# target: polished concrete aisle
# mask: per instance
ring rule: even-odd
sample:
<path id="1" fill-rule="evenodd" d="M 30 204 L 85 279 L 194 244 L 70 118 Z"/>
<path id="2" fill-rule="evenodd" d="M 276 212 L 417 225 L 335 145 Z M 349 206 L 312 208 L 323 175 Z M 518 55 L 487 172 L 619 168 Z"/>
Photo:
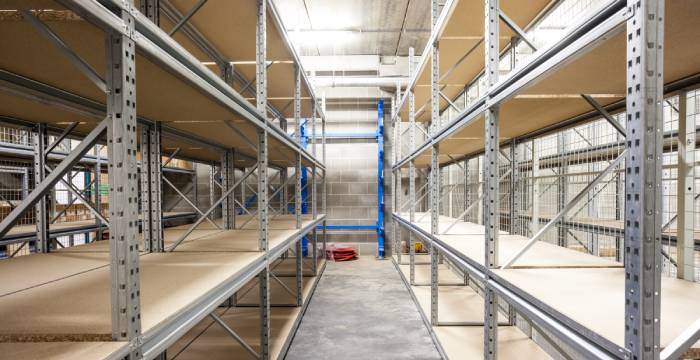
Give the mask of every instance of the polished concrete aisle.
<path id="1" fill-rule="evenodd" d="M 379 261 L 366 257 L 357 261 L 328 264 L 293 340 L 286 358 L 291 360 L 312 359 L 420 359 L 441 359 L 409 293 L 390 260 Z"/>

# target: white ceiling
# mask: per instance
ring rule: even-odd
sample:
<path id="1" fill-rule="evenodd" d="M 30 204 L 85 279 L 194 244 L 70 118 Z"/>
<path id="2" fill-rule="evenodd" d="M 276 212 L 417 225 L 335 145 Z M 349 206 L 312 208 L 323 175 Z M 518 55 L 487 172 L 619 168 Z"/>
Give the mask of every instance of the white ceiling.
<path id="1" fill-rule="evenodd" d="M 429 35 L 430 0 L 275 0 L 276 5 L 293 42 L 297 44 L 299 54 L 303 56 L 326 55 L 358 55 L 407 56 L 409 47 L 414 47 L 418 55 L 422 51 Z"/>

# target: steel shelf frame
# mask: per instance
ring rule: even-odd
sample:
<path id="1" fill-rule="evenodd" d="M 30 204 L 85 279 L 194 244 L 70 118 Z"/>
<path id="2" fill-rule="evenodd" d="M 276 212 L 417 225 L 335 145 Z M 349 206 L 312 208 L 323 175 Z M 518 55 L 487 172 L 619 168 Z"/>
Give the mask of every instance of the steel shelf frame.
<path id="1" fill-rule="evenodd" d="M 313 232 L 314 250 L 314 270 L 316 274 L 316 229 L 324 223 L 323 249 L 325 254 L 325 216 L 326 204 L 325 163 L 316 159 L 316 117 L 321 118 L 323 157 L 325 162 L 325 100 L 319 104 L 311 86 L 313 143 L 311 153 L 286 133 L 286 119 L 280 119 L 279 127 L 268 118 L 266 47 L 268 14 L 283 37 L 284 43 L 298 67 L 295 91 L 295 108 L 299 108 L 301 79 L 310 84 L 300 65 L 300 61 L 283 28 L 278 14 L 271 0 L 257 0 L 255 106 L 251 104 L 219 77 L 206 68 L 157 25 L 159 1 L 143 1 L 144 16 L 131 0 L 56 0 L 89 22 L 105 31 L 107 54 L 106 76 L 104 80 L 68 48 L 63 51 L 81 71 L 106 92 L 106 106 L 71 93 L 3 71 L 0 85 L 39 101 L 75 110 L 101 120 L 72 152 L 59 157 L 59 164 L 47 174 L 44 162 L 52 147 L 48 142 L 48 127 L 43 123 L 34 135 L 35 166 L 39 174 L 35 188 L 0 224 L 0 235 L 4 236 L 21 215 L 35 206 L 42 219 L 47 219 L 44 196 L 73 167 L 86 159 L 86 154 L 105 138 L 109 155 L 105 163 L 99 156 L 94 160 L 96 175 L 103 164 L 109 168 L 109 219 L 78 231 L 109 229 L 112 318 L 112 339 L 127 343 L 109 358 L 158 359 L 169 346 L 233 295 L 247 282 L 258 276 L 260 287 L 260 359 L 270 358 L 270 263 L 288 252 L 293 245 L 297 246 L 297 292 L 301 294 L 302 264 L 299 248 L 302 238 Z M 154 252 L 171 252 L 197 225 L 206 219 L 223 202 L 230 211 L 224 211 L 226 228 L 235 228 L 233 197 L 229 197 L 238 185 L 244 186 L 244 180 L 256 170 L 257 178 L 258 250 L 264 255 L 243 270 L 242 275 L 233 276 L 154 328 L 143 333 L 140 318 L 139 244 L 139 203 L 143 209 L 142 227 L 146 237 L 146 250 Z M 234 179 L 234 150 L 136 116 L 136 90 L 135 55 L 137 51 L 231 111 L 240 115 L 257 128 L 256 154 L 253 165 L 240 180 Z M 223 194 L 206 212 L 202 212 L 191 228 L 172 247 L 164 248 L 162 228 L 161 181 L 163 169 L 160 138 L 165 135 L 183 142 L 200 144 L 225 155 L 222 167 L 227 164 Z M 271 249 L 268 238 L 269 226 L 268 168 L 276 166 L 268 162 L 268 137 L 273 138 L 295 154 L 297 169 L 305 160 L 312 166 L 312 222 L 301 227 L 301 212 L 296 212 L 297 233 Z M 141 198 L 138 191 L 137 128 L 141 136 Z M 322 172 L 322 214 L 318 214 L 316 193 L 318 172 Z M 48 240 L 52 235 L 47 228 L 39 232 L 40 248 L 49 251 Z M 20 119 L 6 119 L 20 126 L 29 123 Z M 296 304 L 305 308 L 303 299 Z M 302 190 L 298 185 L 295 193 L 300 194 Z"/>
<path id="2" fill-rule="evenodd" d="M 395 195 L 393 221 L 394 246 L 398 248 L 401 227 L 409 232 L 410 276 L 405 281 L 407 286 L 415 285 L 414 236 L 430 245 L 431 271 L 431 315 L 423 316 L 427 325 L 437 325 L 437 266 L 442 256 L 484 286 L 484 359 L 497 359 L 499 299 L 514 311 L 548 332 L 575 352 L 587 358 L 616 359 L 676 359 L 700 338 L 700 322 L 694 323 L 664 349 L 660 345 L 661 243 L 661 175 L 664 140 L 662 110 L 664 93 L 671 88 L 682 91 L 688 88 L 690 79 L 679 84 L 663 84 L 663 58 L 664 0 L 643 0 L 613 1 L 570 31 L 560 40 L 534 54 L 531 60 L 517 67 L 502 79 L 498 79 L 498 29 L 500 20 L 508 22 L 501 12 L 498 0 L 483 0 L 485 8 L 484 34 L 486 91 L 442 128 L 437 128 L 440 111 L 433 106 L 432 129 L 425 142 L 417 147 L 411 144 L 407 155 L 402 158 L 399 150 L 393 150 L 392 187 Z M 621 110 L 626 106 L 625 148 L 611 165 L 619 165 L 624 157 L 625 185 L 624 243 L 625 287 L 625 339 L 622 347 L 571 319 L 498 276 L 491 269 L 508 267 L 518 256 L 504 264 L 497 264 L 499 219 L 500 141 L 498 134 L 499 106 L 532 84 L 540 77 L 557 71 L 565 64 L 607 40 L 605 36 L 623 32 L 626 25 L 627 73 L 626 101 L 609 107 Z M 485 227 L 485 265 L 478 264 L 440 240 L 437 232 L 440 209 L 439 178 L 440 163 L 437 156 L 440 143 L 477 119 L 484 113 L 485 133 L 483 197 L 483 223 Z M 396 130 L 401 120 L 399 109 L 408 105 L 409 139 L 413 136 L 415 111 L 412 93 L 423 69 L 429 66 L 433 77 L 437 70 L 437 42 L 454 9 L 455 2 L 448 0 L 441 15 L 433 19 L 433 29 L 416 72 L 411 74 L 405 95 L 397 94 L 392 116 L 394 148 L 400 143 L 400 132 Z M 431 153 L 429 186 L 431 223 L 430 232 L 416 225 L 414 217 L 415 186 L 409 185 L 409 214 L 399 214 L 402 167 L 409 167 L 409 183 L 414 181 L 413 167 L 418 155 Z M 562 127 L 599 116 L 611 120 L 606 109 L 592 104 L 596 111 L 571 119 L 562 119 Z M 433 78 L 431 101 L 435 104 L 440 85 Z M 680 129 L 687 138 L 695 140 L 695 129 Z M 692 206 L 694 198 L 690 195 L 685 197 L 686 206 Z M 570 203 L 560 205 L 562 213 L 570 207 Z M 692 180 L 692 171 L 686 171 L 683 176 Z M 445 165 L 456 164 L 463 159 L 453 159 Z M 400 251 L 394 263 L 401 264 Z M 515 158 L 515 148 L 511 146 L 511 156 Z M 585 190 L 594 186 L 600 175 Z M 601 173 L 610 173 L 612 166 Z M 692 243 L 683 245 L 692 250 Z M 428 55 L 433 59 L 428 66 Z M 693 231 L 686 226 L 684 232 Z M 538 241 L 536 235 L 530 242 Z"/>

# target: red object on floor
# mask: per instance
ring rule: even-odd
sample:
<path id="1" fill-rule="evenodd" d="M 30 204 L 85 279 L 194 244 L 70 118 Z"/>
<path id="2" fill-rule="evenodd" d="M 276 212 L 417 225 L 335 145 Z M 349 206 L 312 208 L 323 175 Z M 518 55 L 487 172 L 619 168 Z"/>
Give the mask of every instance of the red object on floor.
<path id="1" fill-rule="evenodd" d="M 349 261 L 357 259 L 357 253 L 353 248 L 349 247 L 334 247 L 326 251 L 327 258 L 336 261 Z"/>

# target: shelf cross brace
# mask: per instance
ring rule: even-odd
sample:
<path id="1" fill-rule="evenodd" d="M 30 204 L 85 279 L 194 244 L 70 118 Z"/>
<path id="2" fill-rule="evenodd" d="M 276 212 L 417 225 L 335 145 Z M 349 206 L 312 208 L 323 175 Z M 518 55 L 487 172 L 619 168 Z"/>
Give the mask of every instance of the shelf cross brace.
<path id="1" fill-rule="evenodd" d="M 105 119 L 98 124 L 69 155 L 64 158 L 59 165 L 38 184 L 33 191 L 28 194 L 26 198 L 11 211 L 0 223 L 0 238 L 4 237 L 10 229 L 19 219 L 22 215 L 39 201 L 41 197 L 48 193 L 55 184 L 60 181 L 62 176 L 81 160 L 83 156 L 88 153 L 99 140 L 107 128 L 107 124 L 108 120 Z"/>
<path id="2" fill-rule="evenodd" d="M 510 29 L 517 33 L 518 37 L 522 39 L 533 51 L 537 51 L 537 49 L 532 42 L 521 28 L 501 10 L 499 10 L 498 15 Z"/>
<path id="3" fill-rule="evenodd" d="M 252 356 L 256 359 L 261 359 L 261 356 L 249 345 L 232 329 L 223 321 L 220 316 L 212 312 L 209 316 L 218 324 L 235 340 Z"/>
<path id="4" fill-rule="evenodd" d="M 191 207 L 201 216 L 204 216 L 204 213 L 184 194 L 169 180 L 164 176 L 162 176 L 162 180 L 168 185 Z M 206 217 L 206 220 L 211 224 L 217 228 L 217 229 L 222 230 L 222 228 L 208 217 Z"/>
<path id="5" fill-rule="evenodd" d="M 92 212 L 94 216 L 104 223 L 105 225 L 109 226 L 109 223 L 99 210 L 95 208 L 89 200 L 83 196 L 83 192 L 75 188 L 71 182 L 67 181 L 62 178 L 59 179 L 61 183 L 67 187 L 65 188 L 80 200 L 83 201 L 90 212 Z M 45 164 L 45 169 L 51 173 L 55 170 Z"/>
<path id="6" fill-rule="evenodd" d="M 48 156 L 70 133 L 79 125 L 79 122 L 74 122 L 64 129 L 62 133 L 58 136 L 52 144 L 50 144 L 44 152 L 44 156 Z"/>
<path id="7" fill-rule="evenodd" d="M 252 167 L 230 188 L 213 204 L 210 207 L 195 223 L 191 225 L 183 235 L 182 234 L 175 243 L 167 249 L 167 252 L 171 252 L 175 250 L 177 246 L 199 226 L 224 200 L 226 198 L 233 192 L 238 185 L 239 185 L 253 173 L 257 167 L 257 165 Z"/>
<path id="8" fill-rule="evenodd" d="M 626 137 L 626 132 L 622 125 L 612 117 L 607 110 L 606 110 L 597 102 L 590 96 L 585 94 L 581 94 L 581 97 L 587 102 L 604 118 L 621 134 Z"/>
<path id="9" fill-rule="evenodd" d="M 208 0 L 200 0 L 177 24 L 171 29 L 168 35 L 172 37 L 175 33 L 191 19 L 205 4 Z"/>
<path id="10" fill-rule="evenodd" d="M 50 42 L 75 66 L 99 88 L 104 93 L 108 92 L 107 86 L 105 80 L 101 78 L 99 74 L 84 60 L 69 47 L 62 39 L 40 20 L 28 10 L 20 10 L 24 18 L 28 20 L 30 24 Z"/>
<path id="11" fill-rule="evenodd" d="M 454 109 L 458 112 L 459 112 L 463 111 L 448 97 L 441 91 L 438 91 L 439 95 Z"/>
<path id="12" fill-rule="evenodd" d="M 599 174 L 570 201 L 566 205 L 562 210 L 549 220 L 549 222 L 544 226 L 515 254 L 500 268 L 503 269 L 507 269 L 516 261 L 550 229 L 557 223 L 581 200 L 587 195 L 589 191 L 595 187 L 599 183 L 619 165 L 624 158 L 627 150 L 625 150 L 604 170 Z"/>
<path id="13" fill-rule="evenodd" d="M 80 197 L 75 196 L 77 197 L 72 197 L 66 207 L 53 217 L 50 221 L 51 224 L 55 223 L 57 219 L 59 219 L 63 214 L 67 212 L 67 211 Z M 85 195 L 85 192 L 89 191 L 95 182 L 94 178 L 82 191 L 80 191 L 81 195 Z"/>

